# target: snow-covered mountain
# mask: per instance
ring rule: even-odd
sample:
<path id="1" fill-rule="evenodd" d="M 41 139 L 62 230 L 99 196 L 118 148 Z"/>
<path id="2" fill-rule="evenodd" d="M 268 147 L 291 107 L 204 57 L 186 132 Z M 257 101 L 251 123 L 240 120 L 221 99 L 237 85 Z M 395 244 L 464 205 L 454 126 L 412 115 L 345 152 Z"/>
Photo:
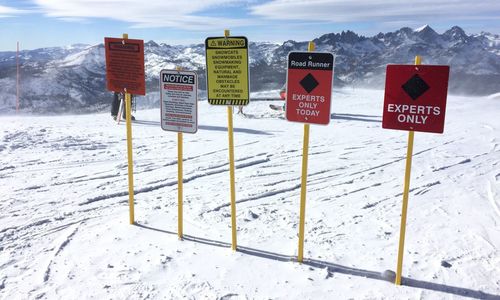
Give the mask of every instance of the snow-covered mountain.
<path id="1" fill-rule="evenodd" d="M 408 64 L 413 62 L 415 55 L 422 55 L 424 64 L 444 64 L 451 65 L 450 92 L 481 95 L 500 93 L 500 36 L 485 32 L 468 36 L 458 25 L 439 35 L 429 25 L 414 30 L 406 27 L 394 32 L 380 33 L 372 37 L 365 37 L 348 30 L 337 33 L 326 34 L 314 40 L 317 51 L 327 51 L 336 54 L 335 86 L 350 85 L 377 88 L 382 88 L 385 80 L 385 66 L 390 63 Z M 46 48 L 26 51 L 22 51 L 20 57 L 21 62 L 22 108 L 27 111 L 41 112 L 88 111 L 100 110 L 109 105 L 110 94 L 105 87 L 105 65 L 103 44 L 93 46 L 85 45 L 74 45 L 62 48 Z M 139 104 L 152 105 L 159 101 L 158 78 L 160 69 L 180 67 L 198 72 L 200 79 L 200 88 L 205 89 L 205 69 L 204 45 L 174 46 L 150 41 L 145 43 L 147 96 L 139 98 Z M 289 40 L 280 45 L 271 43 L 250 43 L 250 79 L 252 91 L 275 89 L 281 87 L 285 81 L 287 53 L 291 51 L 306 51 L 308 42 L 298 42 Z M 16 56 L 14 52 L 0 52 L 0 110 L 7 111 L 15 106 L 16 82 Z"/>

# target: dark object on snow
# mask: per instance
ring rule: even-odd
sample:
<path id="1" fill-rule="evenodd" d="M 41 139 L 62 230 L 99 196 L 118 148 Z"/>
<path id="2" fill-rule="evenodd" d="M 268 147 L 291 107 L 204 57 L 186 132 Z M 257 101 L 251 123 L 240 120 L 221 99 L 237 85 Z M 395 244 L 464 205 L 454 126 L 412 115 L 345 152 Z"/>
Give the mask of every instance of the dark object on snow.
<path id="1" fill-rule="evenodd" d="M 394 271 L 390 270 L 385 270 L 385 271 L 381 273 L 381 277 L 390 282 L 394 282 L 396 277 L 396 273 Z"/>
<path id="2" fill-rule="evenodd" d="M 114 92 L 111 107 L 111 114 L 114 120 L 116 120 L 120 107 L 121 100 L 125 101 L 123 97 L 125 96 L 121 93 Z M 127 104 L 123 103 L 123 107 L 122 111 L 123 111 L 122 115 L 123 119 L 126 119 L 126 105 Z M 131 97 L 131 107 L 134 107 L 134 98 L 132 94 Z M 131 120 L 135 120 L 135 116 L 131 116 Z M 135 111 L 135 108 L 131 110 Z"/>
<path id="3" fill-rule="evenodd" d="M 452 267 L 452 265 L 446 261 L 442 260 L 444 261 L 441 261 L 441 266 L 446 267 L 444 268 L 448 268 Z"/>
<path id="4" fill-rule="evenodd" d="M 135 121 L 136 120 L 134 116 L 132 114 L 131 116 L 131 121 Z M 117 121 L 115 120 L 117 120 L 117 116 L 112 116 L 113 120 Z M 126 119 L 125 115 L 123 118 L 124 119 Z"/>
<path id="5" fill-rule="evenodd" d="M 113 99 L 111 105 L 111 114 L 116 120 L 116 116 L 117 116 L 120 104 L 120 93 L 114 92 L 113 95 Z M 125 110 L 123 115 L 124 117 L 125 115 Z"/>

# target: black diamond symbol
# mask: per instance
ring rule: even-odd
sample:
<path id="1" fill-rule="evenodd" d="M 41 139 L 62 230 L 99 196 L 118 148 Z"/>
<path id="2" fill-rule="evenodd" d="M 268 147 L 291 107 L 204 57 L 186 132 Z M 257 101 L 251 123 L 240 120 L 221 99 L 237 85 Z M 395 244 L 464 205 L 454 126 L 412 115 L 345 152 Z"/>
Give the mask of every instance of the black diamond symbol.
<path id="1" fill-rule="evenodd" d="M 315 89 L 319 84 L 316 79 L 315 79 L 311 73 L 308 74 L 308 75 L 303 78 L 300 82 L 301 86 L 309 93 Z"/>
<path id="2" fill-rule="evenodd" d="M 402 85 L 403 90 L 414 100 L 415 100 L 425 93 L 429 88 L 428 84 L 417 74 L 416 74 L 411 78 L 406 82 L 406 83 Z"/>

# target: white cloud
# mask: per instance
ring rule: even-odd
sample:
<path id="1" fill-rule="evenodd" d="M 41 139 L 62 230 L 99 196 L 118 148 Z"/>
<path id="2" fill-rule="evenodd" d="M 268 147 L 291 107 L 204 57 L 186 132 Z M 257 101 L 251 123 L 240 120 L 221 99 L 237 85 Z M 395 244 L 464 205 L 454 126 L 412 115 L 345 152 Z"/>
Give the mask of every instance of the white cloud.
<path id="1" fill-rule="evenodd" d="M 385 21 L 428 20 L 433 20 L 437 18 L 441 20 L 458 20 L 462 19 L 473 20 L 492 19 L 490 18 L 500 19 L 500 0 L 482 0 L 478 1 L 462 0 L 424 0 L 414 1 L 388 0 L 313 0 L 306 1 L 302 0 L 274 0 L 269 2 L 251 7 L 252 14 L 270 19 L 291 20 L 303 20 L 336 22 Z"/>
<path id="2" fill-rule="evenodd" d="M 245 2 L 242 0 L 190 0 L 186 1 L 178 0 L 63 0 L 35 0 L 35 2 L 46 16 L 64 19 L 101 18 L 118 20 L 126 22 L 132 23 L 134 27 L 174 27 L 184 29 L 200 30 L 212 28 L 219 28 L 222 26 L 239 26 L 251 24 L 248 20 L 232 18 L 209 17 L 198 14 L 208 9 L 212 10 Z"/>
<path id="3" fill-rule="evenodd" d="M 0 18 L 5 17 L 12 17 L 21 14 L 28 12 L 26 11 L 25 11 L 17 9 L 10 7 L 0 5 Z"/>

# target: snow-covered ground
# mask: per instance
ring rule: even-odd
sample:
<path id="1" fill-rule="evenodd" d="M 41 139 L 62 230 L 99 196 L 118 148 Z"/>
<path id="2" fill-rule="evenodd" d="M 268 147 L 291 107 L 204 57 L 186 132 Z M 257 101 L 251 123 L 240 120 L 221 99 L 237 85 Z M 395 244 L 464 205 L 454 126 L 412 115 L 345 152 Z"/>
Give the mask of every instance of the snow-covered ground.
<path id="1" fill-rule="evenodd" d="M 129 225 L 126 139 L 125 124 L 115 125 L 108 113 L 72 116 L 13 116 L 0 118 L 0 299 L 290 299 L 456 299 L 462 296 L 484 299 L 500 299 L 500 102 L 495 98 L 449 97 L 444 135 L 416 133 L 403 270 L 403 286 L 395 286 L 386 275 L 396 268 L 407 137 L 406 132 L 381 129 L 383 91 L 345 89 L 333 92 L 332 119 L 329 126 L 311 126 L 307 193 L 305 259 L 303 265 L 294 261 L 297 255 L 303 125 L 285 121 L 279 112 L 268 110 L 269 102 L 252 102 L 245 110 L 246 116 L 234 114 L 235 139 L 238 252 L 232 252 L 228 160 L 227 109 L 200 102 L 199 131 L 193 135 L 184 134 L 184 241 L 177 239 L 177 134 L 160 130 L 159 109 L 138 111 L 133 129 L 136 225 Z"/>

